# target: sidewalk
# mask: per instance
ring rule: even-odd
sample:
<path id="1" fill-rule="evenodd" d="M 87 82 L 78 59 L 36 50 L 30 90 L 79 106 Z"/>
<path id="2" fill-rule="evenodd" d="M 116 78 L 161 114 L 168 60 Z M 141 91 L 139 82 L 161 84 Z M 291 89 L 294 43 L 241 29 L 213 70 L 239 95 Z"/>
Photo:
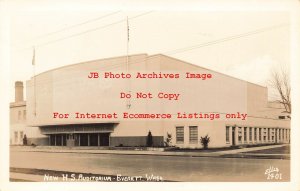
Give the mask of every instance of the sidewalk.
<path id="1" fill-rule="evenodd" d="M 263 150 L 268 149 L 277 148 L 289 145 L 287 144 L 283 144 L 281 145 L 274 145 L 262 146 L 254 147 L 244 148 L 232 150 L 223 151 L 219 151 L 218 153 L 223 154 L 232 154 L 243 153 L 252 151 Z"/>
<path id="2" fill-rule="evenodd" d="M 253 158 L 261 156 L 268 157 L 266 158 L 274 157 L 276 158 L 281 157 L 285 158 L 289 156 L 289 154 L 283 154 L 251 153 L 246 152 L 261 150 L 276 148 L 287 146 L 289 144 L 283 144 L 281 145 L 273 145 L 254 147 L 229 150 L 222 151 L 208 152 L 203 151 L 201 152 L 191 152 L 161 151 L 152 151 L 130 150 L 115 150 L 93 149 L 89 148 L 85 149 L 67 148 L 66 147 L 62 148 L 56 148 L 52 149 L 48 148 L 30 147 L 11 147 L 11 151 L 32 152 L 38 152 L 59 153 L 75 153 L 98 154 L 108 154 L 131 155 L 153 155 L 166 156 L 201 157 L 236 157 L 240 158 L 251 157 Z"/>

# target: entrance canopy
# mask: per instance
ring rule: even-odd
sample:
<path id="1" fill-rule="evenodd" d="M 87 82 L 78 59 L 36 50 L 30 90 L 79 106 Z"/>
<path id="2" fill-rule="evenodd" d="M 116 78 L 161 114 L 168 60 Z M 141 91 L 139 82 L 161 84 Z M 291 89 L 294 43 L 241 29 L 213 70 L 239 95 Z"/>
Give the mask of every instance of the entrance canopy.
<path id="1" fill-rule="evenodd" d="M 114 127 L 118 124 L 116 123 L 94 123 L 90 124 L 78 124 L 58 125 L 44 126 L 40 126 L 41 132 L 41 133 L 46 135 L 55 134 L 68 134 L 87 133 L 110 133 L 114 131 Z"/>
<path id="2" fill-rule="evenodd" d="M 110 133 L 112 133 L 117 123 L 95 123 L 91 124 L 78 124 L 58 125 L 44 126 L 40 127 L 42 134 L 49 135 L 49 145 L 54 146 L 109 146 L 110 138 Z"/>

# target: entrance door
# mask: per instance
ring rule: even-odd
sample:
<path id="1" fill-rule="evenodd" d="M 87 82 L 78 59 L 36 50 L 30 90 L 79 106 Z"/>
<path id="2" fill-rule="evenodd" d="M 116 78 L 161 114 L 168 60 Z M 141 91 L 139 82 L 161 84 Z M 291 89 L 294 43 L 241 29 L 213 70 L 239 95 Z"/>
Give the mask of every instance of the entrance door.
<path id="1" fill-rule="evenodd" d="M 66 146 L 66 142 L 67 138 L 66 139 L 67 135 L 65 134 L 62 135 L 62 139 L 63 143 L 62 141 L 62 146 Z"/>
<path id="2" fill-rule="evenodd" d="M 91 133 L 93 134 L 89 134 L 90 138 L 90 146 L 98 146 L 98 134 L 96 133 Z"/>
<path id="3" fill-rule="evenodd" d="M 52 135 L 51 133 L 50 138 L 50 144 L 51 146 L 55 146 L 56 145 L 55 142 L 55 135 Z"/>
<path id="4" fill-rule="evenodd" d="M 88 146 L 88 134 L 84 133 L 80 134 L 79 133 L 80 139 L 80 146 Z"/>
<path id="5" fill-rule="evenodd" d="M 237 144 L 235 142 L 235 127 L 232 127 L 232 145 L 233 145 Z"/>
<path id="6" fill-rule="evenodd" d="M 62 146 L 62 138 L 61 134 L 54 135 L 56 136 L 56 146 Z"/>
<path id="7" fill-rule="evenodd" d="M 109 137 L 110 133 L 100 133 L 100 146 L 109 146 Z"/>

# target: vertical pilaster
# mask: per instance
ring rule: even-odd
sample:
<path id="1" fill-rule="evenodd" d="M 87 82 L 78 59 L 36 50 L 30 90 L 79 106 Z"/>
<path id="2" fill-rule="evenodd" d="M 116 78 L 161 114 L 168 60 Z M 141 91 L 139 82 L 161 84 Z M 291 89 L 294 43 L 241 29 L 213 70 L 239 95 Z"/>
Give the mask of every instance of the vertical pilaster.
<path id="1" fill-rule="evenodd" d="M 229 126 L 229 144 L 232 145 L 233 145 L 232 140 L 232 126 Z M 226 131 L 226 130 L 225 129 L 225 131 Z"/>
<path id="2" fill-rule="evenodd" d="M 80 134 L 78 134 L 78 146 L 81 146 L 81 142 L 80 144 L 81 141 L 80 138 L 81 138 Z"/>

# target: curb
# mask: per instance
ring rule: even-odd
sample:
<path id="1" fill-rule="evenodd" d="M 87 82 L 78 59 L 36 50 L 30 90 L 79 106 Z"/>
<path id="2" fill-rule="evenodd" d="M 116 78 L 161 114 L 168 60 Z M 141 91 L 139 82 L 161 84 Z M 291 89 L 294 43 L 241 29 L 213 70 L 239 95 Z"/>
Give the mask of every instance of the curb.
<path id="1" fill-rule="evenodd" d="M 75 153 L 90 154 L 103 154 L 110 155 L 108 154 L 115 155 L 132 155 L 136 156 L 140 155 L 145 156 L 162 156 L 183 157 L 201 157 L 228 158 L 242 158 L 263 159 L 279 159 L 290 160 L 290 155 L 288 154 L 257 154 L 253 155 L 253 154 L 242 153 L 222 154 L 216 154 L 218 153 L 212 154 L 199 154 L 201 153 L 195 154 L 174 154 L 170 153 L 162 154 L 165 152 L 157 153 L 128 153 L 98 152 L 89 151 L 85 152 L 72 151 L 53 151 L 35 150 L 19 150 L 19 152 L 31 152 L 52 153 L 64 153 L 64 154 L 68 153 L 77 154 Z"/>

